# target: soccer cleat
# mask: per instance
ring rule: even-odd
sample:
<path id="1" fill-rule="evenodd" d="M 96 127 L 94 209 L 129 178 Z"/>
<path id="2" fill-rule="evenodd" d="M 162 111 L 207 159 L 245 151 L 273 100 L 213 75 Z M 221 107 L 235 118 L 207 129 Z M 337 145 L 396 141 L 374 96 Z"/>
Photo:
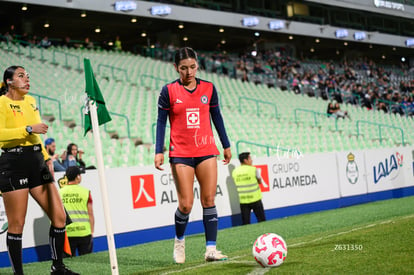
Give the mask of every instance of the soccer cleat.
<path id="1" fill-rule="evenodd" d="M 73 271 L 72 271 L 64 265 L 63 265 L 56 267 L 52 265 L 50 274 L 53 275 L 80 275 L 80 274 Z"/>
<path id="2" fill-rule="evenodd" d="M 181 240 L 175 239 L 174 246 L 174 251 L 173 256 L 175 263 L 182 264 L 185 262 L 185 239 Z"/>
<path id="3" fill-rule="evenodd" d="M 217 250 L 215 246 L 210 246 L 206 248 L 205 259 L 205 260 L 209 262 L 212 261 L 220 261 L 227 260 L 228 258 L 226 255 L 222 254 L 222 252 L 218 250 Z"/>

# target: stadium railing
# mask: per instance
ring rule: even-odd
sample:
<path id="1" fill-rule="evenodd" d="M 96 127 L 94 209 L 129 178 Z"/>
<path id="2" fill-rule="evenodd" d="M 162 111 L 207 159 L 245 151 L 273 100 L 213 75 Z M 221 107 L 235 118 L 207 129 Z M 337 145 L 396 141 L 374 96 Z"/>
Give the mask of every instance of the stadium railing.
<path id="1" fill-rule="evenodd" d="M 382 128 L 387 128 L 392 129 L 399 130 L 401 134 L 401 144 L 402 146 L 406 145 L 404 138 L 404 131 L 402 128 L 391 125 L 384 124 L 380 123 L 377 123 L 369 121 L 361 120 L 357 120 L 356 123 L 357 136 L 359 137 L 361 135 L 360 130 L 360 125 L 363 124 L 367 124 L 372 125 L 378 127 L 378 132 L 380 144 L 382 144 L 383 140 L 384 140 L 382 130 Z"/>
<path id="2" fill-rule="evenodd" d="M 76 64 L 75 69 L 79 71 L 83 70 L 81 68 L 81 66 L 80 57 L 77 55 L 63 51 L 55 49 L 53 49 L 52 52 L 52 64 L 57 65 L 61 63 L 57 61 L 57 56 L 59 55 L 63 55 L 64 57 L 64 67 L 67 68 L 71 68 L 70 64 L 69 63 L 69 59 L 71 59 L 75 60 Z"/>
<path id="3" fill-rule="evenodd" d="M 57 103 L 58 107 L 58 116 L 59 120 L 63 120 L 62 119 L 61 102 L 58 100 L 57 99 L 46 96 L 33 93 L 29 93 L 33 96 L 37 97 L 38 99 L 38 103 L 39 113 L 42 115 L 54 115 L 52 114 L 45 113 L 43 109 L 42 108 L 42 99 L 52 101 Z"/>
<path id="4" fill-rule="evenodd" d="M 97 72 L 98 74 L 102 74 L 103 72 L 103 68 L 107 68 L 110 70 L 112 78 L 118 80 L 116 72 L 120 72 L 125 78 L 124 80 L 128 82 L 129 82 L 129 79 L 128 74 L 126 69 L 110 65 L 102 64 L 102 63 L 97 65 Z"/>
<path id="5" fill-rule="evenodd" d="M 271 156 L 271 150 L 276 151 L 277 155 L 279 151 L 283 151 L 286 154 L 292 154 L 289 156 L 300 157 L 302 154 L 298 149 L 286 148 L 278 146 L 275 146 L 264 144 L 243 140 L 238 140 L 236 143 L 236 151 L 238 156 L 241 152 L 240 148 L 240 144 L 244 144 L 251 145 L 257 147 L 266 148 L 266 150 L 267 156 Z"/>
<path id="6" fill-rule="evenodd" d="M 315 127 L 319 127 L 320 125 L 319 121 L 318 120 L 318 116 L 329 117 L 330 117 L 329 114 L 316 111 L 308 109 L 300 108 L 296 108 L 295 107 L 294 112 L 295 123 L 298 124 L 300 123 L 300 119 L 299 118 L 298 113 L 301 112 L 309 113 L 313 115 L 313 126 Z M 338 131 L 338 119 L 334 119 L 335 123 L 335 130 Z"/>
<path id="7" fill-rule="evenodd" d="M 238 109 L 241 114 L 242 112 L 242 102 L 243 100 L 247 101 L 251 101 L 255 103 L 256 109 L 256 113 L 257 117 L 260 117 L 262 112 L 260 108 L 260 104 L 264 105 L 268 105 L 272 107 L 273 107 L 275 116 L 273 116 L 277 119 L 279 118 L 277 110 L 277 106 L 273 103 L 272 103 L 254 98 L 243 97 L 239 97 L 239 104 Z"/>

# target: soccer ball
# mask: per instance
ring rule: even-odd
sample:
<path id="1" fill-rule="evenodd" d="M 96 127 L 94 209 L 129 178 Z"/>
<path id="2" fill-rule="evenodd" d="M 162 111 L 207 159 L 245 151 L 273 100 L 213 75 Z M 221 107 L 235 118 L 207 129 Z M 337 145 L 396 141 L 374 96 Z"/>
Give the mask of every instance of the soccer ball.
<path id="1" fill-rule="evenodd" d="M 252 250 L 253 255 L 256 261 L 263 267 L 275 267 L 279 266 L 283 263 L 286 258 L 287 254 L 287 247 L 286 243 L 282 237 L 274 233 L 265 233 L 257 238 L 253 245 Z"/>

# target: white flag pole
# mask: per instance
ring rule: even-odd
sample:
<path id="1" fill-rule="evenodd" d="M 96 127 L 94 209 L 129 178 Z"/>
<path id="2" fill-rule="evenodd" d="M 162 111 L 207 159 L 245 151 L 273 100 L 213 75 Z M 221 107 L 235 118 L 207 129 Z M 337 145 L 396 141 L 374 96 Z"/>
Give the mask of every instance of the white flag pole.
<path id="1" fill-rule="evenodd" d="M 91 118 L 92 129 L 94 138 L 95 148 L 95 153 L 97 160 L 99 179 L 102 198 L 104 210 L 104 214 L 106 227 L 106 232 L 109 252 L 112 275 L 117 275 L 119 274 L 114 237 L 111 220 L 107 188 L 105 174 L 102 150 L 102 146 L 101 142 L 96 104 L 92 100 L 88 100 L 88 104 Z"/>

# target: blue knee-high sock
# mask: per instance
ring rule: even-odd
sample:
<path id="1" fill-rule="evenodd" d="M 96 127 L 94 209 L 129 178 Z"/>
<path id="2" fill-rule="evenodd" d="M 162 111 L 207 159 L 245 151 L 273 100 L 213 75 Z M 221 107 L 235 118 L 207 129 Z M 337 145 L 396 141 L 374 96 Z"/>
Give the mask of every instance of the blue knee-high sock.
<path id="1" fill-rule="evenodd" d="M 207 208 L 203 208 L 203 223 L 205 231 L 206 245 L 207 246 L 215 246 L 216 244 L 217 235 L 218 221 L 218 217 L 217 213 L 216 206 L 215 206 Z"/>
<path id="2" fill-rule="evenodd" d="M 189 214 L 185 214 L 183 213 L 177 208 L 176 212 L 175 213 L 175 226 L 176 238 L 180 240 L 182 240 L 184 237 L 185 232 L 187 224 L 188 224 L 189 216 Z"/>
<path id="3" fill-rule="evenodd" d="M 22 257 L 22 234 L 19 234 L 7 233 L 7 237 L 6 241 L 10 260 L 11 264 L 14 274 L 23 274 Z"/>

